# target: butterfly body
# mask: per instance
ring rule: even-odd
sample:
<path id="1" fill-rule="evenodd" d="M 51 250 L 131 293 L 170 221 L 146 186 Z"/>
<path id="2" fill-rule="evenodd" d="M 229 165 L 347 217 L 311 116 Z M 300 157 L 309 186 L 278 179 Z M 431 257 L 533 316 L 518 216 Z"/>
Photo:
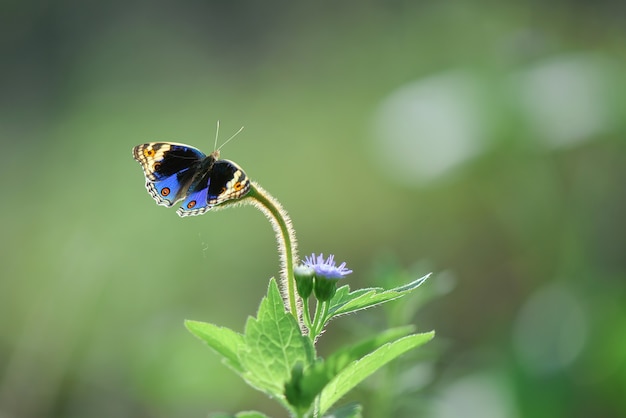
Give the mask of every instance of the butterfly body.
<path id="1" fill-rule="evenodd" d="M 157 204 L 170 207 L 179 201 L 184 200 L 177 212 L 181 217 L 199 215 L 224 202 L 244 197 L 250 189 L 250 183 L 244 171 L 234 162 L 226 160 L 220 160 L 218 151 L 206 155 L 196 148 L 183 144 L 168 142 L 153 142 L 139 145 L 133 148 L 133 156 L 142 166 L 146 180 L 146 188 Z"/>

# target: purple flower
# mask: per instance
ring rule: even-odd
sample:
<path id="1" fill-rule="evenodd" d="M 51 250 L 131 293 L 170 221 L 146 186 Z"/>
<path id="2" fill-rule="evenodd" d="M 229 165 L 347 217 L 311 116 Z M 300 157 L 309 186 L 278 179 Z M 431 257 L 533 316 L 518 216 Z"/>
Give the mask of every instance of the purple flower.
<path id="1" fill-rule="evenodd" d="M 351 273 L 353 271 L 346 268 L 346 263 L 344 262 L 337 266 L 335 265 L 334 256 L 331 254 L 325 261 L 322 253 L 317 258 L 315 252 L 310 256 L 305 257 L 304 265 L 314 269 L 316 278 L 331 280 L 338 280 Z"/>

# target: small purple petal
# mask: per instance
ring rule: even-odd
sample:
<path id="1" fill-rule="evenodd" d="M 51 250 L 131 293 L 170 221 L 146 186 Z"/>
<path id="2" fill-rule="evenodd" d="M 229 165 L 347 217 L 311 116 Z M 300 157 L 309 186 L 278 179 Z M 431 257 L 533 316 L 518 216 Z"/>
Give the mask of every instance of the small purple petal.
<path id="1" fill-rule="evenodd" d="M 304 264 L 314 269 L 315 271 L 316 277 L 337 280 L 353 272 L 346 268 L 346 263 L 344 262 L 337 266 L 335 265 L 334 256 L 331 254 L 325 261 L 323 254 L 317 256 L 314 252 L 310 257 L 306 255 Z"/>

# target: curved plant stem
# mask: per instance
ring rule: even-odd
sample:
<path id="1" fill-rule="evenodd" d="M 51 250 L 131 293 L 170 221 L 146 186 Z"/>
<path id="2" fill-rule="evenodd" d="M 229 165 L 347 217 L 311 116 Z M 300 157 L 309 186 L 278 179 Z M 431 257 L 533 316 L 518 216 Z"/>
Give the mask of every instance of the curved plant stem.
<path id="1" fill-rule="evenodd" d="M 295 235 L 290 218 L 278 201 L 263 189 L 256 182 L 251 182 L 250 190 L 247 196 L 253 205 L 263 212 L 270 222 L 276 235 L 281 263 L 281 289 L 285 303 L 286 308 L 292 313 L 302 328 L 301 316 L 300 314 L 301 308 L 299 298 L 296 293 L 296 287 L 294 273 L 294 267 L 298 264 L 297 245 Z"/>

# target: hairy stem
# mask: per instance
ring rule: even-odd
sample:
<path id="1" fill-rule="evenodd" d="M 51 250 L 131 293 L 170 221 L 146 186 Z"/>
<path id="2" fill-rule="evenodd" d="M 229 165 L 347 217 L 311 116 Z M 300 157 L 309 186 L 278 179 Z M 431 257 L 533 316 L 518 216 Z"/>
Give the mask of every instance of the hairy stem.
<path id="1" fill-rule="evenodd" d="M 285 303 L 286 308 L 291 312 L 302 327 L 300 311 L 301 306 L 296 293 L 296 286 L 294 274 L 294 267 L 298 264 L 297 246 L 295 234 L 291 221 L 287 213 L 282 207 L 278 201 L 263 189 L 256 182 L 251 182 L 250 190 L 246 198 L 250 200 L 253 205 L 263 212 L 270 222 L 276 235 L 281 263 L 281 290 Z"/>

